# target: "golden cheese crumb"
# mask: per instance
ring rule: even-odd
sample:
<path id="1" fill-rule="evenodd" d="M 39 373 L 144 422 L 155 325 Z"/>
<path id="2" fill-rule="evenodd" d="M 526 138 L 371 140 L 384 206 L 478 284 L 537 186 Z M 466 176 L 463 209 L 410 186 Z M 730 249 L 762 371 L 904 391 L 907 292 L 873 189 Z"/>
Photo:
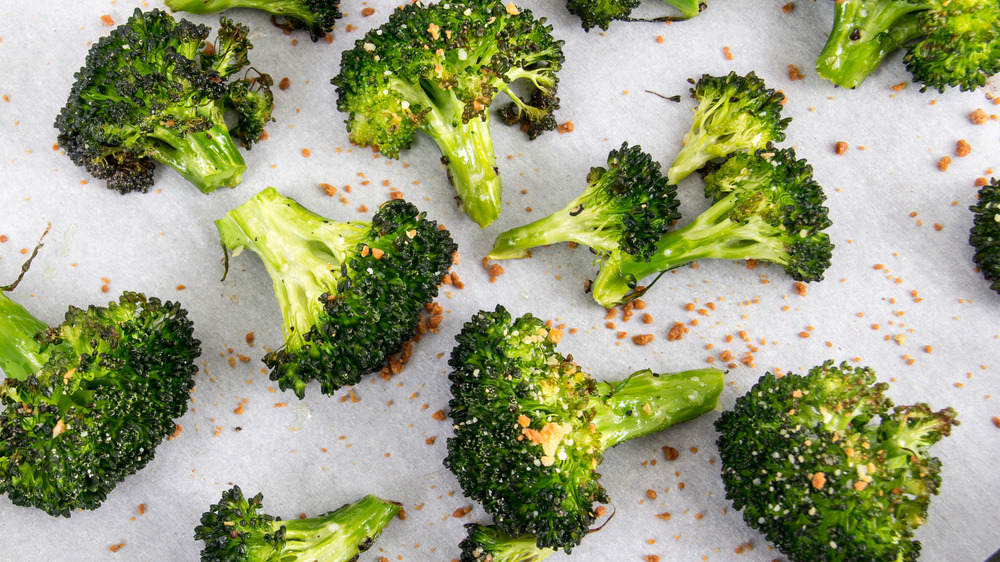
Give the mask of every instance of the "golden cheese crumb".
<path id="1" fill-rule="evenodd" d="M 436 40 L 440 38 L 440 27 L 432 22 L 428 27 L 427 30 L 432 37 L 432 38 Z"/>
<path id="2" fill-rule="evenodd" d="M 956 155 L 960 157 L 964 157 L 968 155 L 971 151 L 971 146 L 968 142 L 963 139 L 959 139 L 956 144 Z"/>
<path id="3" fill-rule="evenodd" d="M 673 447 L 667 446 L 663 446 L 662 449 L 664 453 L 665 459 L 668 461 L 673 461 L 679 458 L 679 451 Z"/>
<path id="4" fill-rule="evenodd" d="M 517 15 L 520 13 L 517 7 L 514 3 L 510 2 L 506 4 L 505 9 L 508 14 L 513 15 Z"/>
<path id="5" fill-rule="evenodd" d="M 725 60 L 733 60 L 733 55 L 731 50 L 730 47 L 726 46 L 723 48 L 723 52 Z"/>
<path id="6" fill-rule="evenodd" d="M 835 153 L 838 155 L 842 155 L 847 152 L 849 146 L 847 142 L 843 141 L 837 141 L 834 147 Z"/>
<path id="7" fill-rule="evenodd" d="M 681 322 L 675 322 L 671 329 L 669 331 L 667 337 L 668 341 L 674 341 L 682 339 L 684 335 L 689 331 L 687 327 Z"/>
<path id="8" fill-rule="evenodd" d="M 572 121 L 568 121 L 564 123 L 557 125 L 556 130 L 560 134 L 570 133 L 574 131 L 574 125 Z"/>
<path id="9" fill-rule="evenodd" d="M 938 161 L 937 166 L 940 171 L 946 171 L 952 162 L 952 158 L 948 156 L 944 156 Z"/>
<path id="10" fill-rule="evenodd" d="M 444 411 L 440 409 L 433 413 L 431 417 L 436 420 L 439 421 L 444 421 L 447 417 Z"/>
<path id="11" fill-rule="evenodd" d="M 968 115 L 970 122 L 976 125 L 980 125 L 984 124 L 989 121 L 989 117 L 985 111 L 981 107 L 976 109 Z"/>
<path id="12" fill-rule="evenodd" d="M 633 343 L 640 346 L 644 346 L 650 344 L 654 339 L 654 334 L 640 334 L 632 337 Z"/>
<path id="13" fill-rule="evenodd" d="M 825 486 L 826 480 L 824 472 L 818 472 L 813 475 L 811 482 L 812 486 L 817 489 L 821 490 Z"/>

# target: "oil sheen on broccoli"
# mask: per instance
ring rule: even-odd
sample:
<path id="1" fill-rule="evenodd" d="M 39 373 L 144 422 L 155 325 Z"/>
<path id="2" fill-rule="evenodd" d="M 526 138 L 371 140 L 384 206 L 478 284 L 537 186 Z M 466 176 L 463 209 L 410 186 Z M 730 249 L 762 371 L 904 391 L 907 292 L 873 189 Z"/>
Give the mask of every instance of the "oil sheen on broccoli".
<path id="1" fill-rule="evenodd" d="M 655 249 L 657 241 L 673 222 L 680 218 L 675 186 L 669 184 L 660 171 L 660 165 L 638 147 L 623 143 L 621 148 L 611 151 L 607 159 L 607 167 L 593 167 L 587 177 L 588 185 L 584 191 L 561 210 L 527 225 L 509 230 L 499 235 L 488 257 L 493 260 L 530 256 L 530 248 L 562 242 L 574 242 L 588 246 L 600 255 L 616 252 L 624 252 L 640 260 L 648 259 Z"/>
<path id="2" fill-rule="evenodd" d="M 667 175 L 671 184 L 676 184 L 693 172 L 702 168 L 713 159 L 721 158 L 738 151 L 751 152 L 785 140 L 784 130 L 791 118 L 781 118 L 781 109 L 785 99 L 782 93 L 766 87 L 764 81 L 752 72 L 744 76 L 732 72 L 724 77 L 703 75 L 691 90 L 692 97 L 698 102 L 691 127 L 682 140 L 683 146 L 668 170 Z"/>
<path id="3" fill-rule="evenodd" d="M 385 202 L 370 221 L 339 222 L 322 217 L 272 189 L 268 188 L 215 222 L 224 247 L 235 256 L 245 249 L 259 255 L 272 279 L 275 294 L 283 316 L 284 345 L 264 356 L 264 361 L 282 390 L 291 389 L 302 399 L 307 382 L 317 379 L 322 393 L 331 394 L 341 387 L 358 383 L 363 375 L 379 369 L 415 334 L 422 309 L 437 295 L 438 286 L 450 267 L 457 247 L 446 230 L 441 230 L 412 205 L 400 199 Z"/>
<path id="4" fill-rule="evenodd" d="M 308 31 L 313 41 L 317 41 L 333 29 L 336 21 L 342 17 L 338 0 L 163 0 L 169 9 L 176 11 L 183 11 L 198 14 L 212 14 L 235 8 L 248 8 L 261 10 L 270 14 L 272 23 L 278 27 L 287 30 L 303 29 Z"/>
<path id="5" fill-rule="evenodd" d="M 566 5 L 569 12 L 580 18 L 582 27 L 587 31 L 594 27 L 598 27 L 606 31 L 612 21 L 638 22 L 643 21 L 647 22 L 682 21 L 695 17 L 707 7 L 705 2 L 698 0 L 663 0 L 681 12 L 681 16 L 667 16 L 650 19 L 635 19 L 631 17 L 632 11 L 641 4 L 640 0 L 566 0 Z"/>
<path id="6" fill-rule="evenodd" d="M 611 307 L 641 295 L 636 287 L 645 277 L 665 272 L 701 259 L 758 260 L 781 265 L 793 279 L 806 282 L 822 280 L 825 270 L 829 267 L 834 246 L 824 231 L 831 224 L 823 190 L 812 178 L 812 168 L 805 160 L 797 159 L 793 149 L 735 153 L 716 169 L 705 176 L 706 193 L 715 203 L 685 226 L 661 237 L 651 258 L 646 262 L 622 253 L 613 254 L 604 260 L 598 276 L 591 286 L 593 298 L 605 307 Z"/>
<path id="7" fill-rule="evenodd" d="M 154 456 L 155 447 L 176 431 L 175 420 L 186 412 L 201 350 L 185 311 L 179 304 L 128 292 L 105 307 L 91 306 L 84 310 L 70 306 L 62 323 L 49 327 L 7 296 L 4 289 L 0 294 L 0 368 L 6 376 L 0 386 L 0 489 L 15 505 L 36 507 L 54 516 L 68 516 L 76 509 L 96 509 L 121 480 L 144 467 Z"/>
<path id="8" fill-rule="evenodd" d="M 246 166 L 236 141 L 247 148 L 262 138 L 265 124 L 271 120 L 272 98 L 270 76 L 241 70 L 249 65 L 248 52 L 252 47 L 247 37 L 249 29 L 223 17 L 213 47 L 204 49 L 211 29 L 185 20 L 176 21 L 167 13 L 156 9 L 146 12 L 138 11 L 92 46 L 55 124 L 59 132 L 57 142 L 77 166 L 85 167 L 92 176 L 106 180 L 108 188 L 123 193 L 135 191 L 146 192 L 154 183 L 153 173 L 156 161 L 171 167 L 205 193 L 239 184 Z M 235 111 L 237 123 L 230 129 L 224 118 L 227 111 Z"/>
<path id="9" fill-rule="evenodd" d="M 462 328 L 450 358 L 452 399 L 450 404 L 455 436 L 448 439 L 445 464 L 456 476 L 466 496 L 480 502 L 501 532 L 511 536 L 534 535 L 538 547 L 570 550 L 579 544 L 596 519 L 595 504 L 610 502 L 597 471 L 605 451 L 621 442 L 660 431 L 714 409 L 723 386 L 723 372 L 710 368 L 663 375 L 641 370 L 620 381 L 598 382 L 579 369 L 570 356 L 564 356 L 554 349 L 558 335 L 548 329 L 543 321 L 529 314 L 514 319 L 501 305 L 494 312 L 480 311 Z"/>
<path id="10" fill-rule="evenodd" d="M 991 178 L 990 182 L 979 189 L 977 203 L 969 208 L 973 214 L 973 226 L 970 231 L 969 241 L 975 252 L 973 259 L 977 267 L 987 280 L 991 282 L 990 288 L 1000 294 L 1000 182 L 995 178 Z"/>
<path id="11" fill-rule="evenodd" d="M 348 115 L 346 122 L 351 141 L 361 146 L 371 146 L 390 158 L 397 158 L 400 150 L 409 148 L 418 130 L 433 137 L 443 155 L 441 160 L 468 216 L 484 228 L 500 214 L 502 201 L 501 186 L 489 125 L 489 110 L 497 95 L 504 92 L 513 102 L 500 113 L 507 124 L 519 124 L 532 139 L 556 126 L 552 112 L 558 107 L 557 74 L 563 63 L 562 42 L 553 38 L 544 18 L 535 19 L 530 11 L 494 0 L 466 0 L 433 4 L 407 3 L 390 15 L 388 22 L 358 40 L 354 48 L 343 53 L 339 75 L 332 79 L 338 90 L 337 108 Z"/>
<path id="12" fill-rule="evenodd" d="M 856 88 L 878 67 L 888 55 L 901 48 L 906 50 L 903 61 L 915 81 L 921 83 L 921 92 L 930 89 L 942 92 L 948 86 L 969 92 L 984 85 L 988 77 L 1000 71 L 1000 3 L 996 0 L 842 0 L 834 3 L 834 22 L 829 38 L 816 63 L 817 74 L 841 87 Z"/>
<path id="13" fill-rule="evenodd" d="M 941 462 L 927 452 L 929 447 L 949 434 L 957 416 L 950 407 L 934 413 L 926 403 L 896 407 L 884 394 L 889 385 L 877 382 L 873 369 L 829 361 L 801 376 L 793 373 L 778 377 L 768 372 L 715 423 L 726 495 L 750 526 L 759 530 L 793 561 L 813 562 L 863 560 L 910 562 L 917 560 L 921 544 L 913 538 L 913 530 L 925 522 L 931 498 L 941 486 Z"/>
<path id="14" fill-rule="evenodd" d="M 195 528 L 195 539 L 205 542 L 200 558 L 202 562 L 355 562 L 360 554 L 368 550 L 378 538 L 385 527 L 403 509 L 399 504 L 369 495 L 356 502 L 313 518 L 282 520 L 262 512 L 262 494 L 246 499 L 238 485 L 222 493 L 221 500 L 201 516 L 201 524 Z"/>
<path id="15" fill-rule="evenodd" d="M 549 557 L 556 550 L 549 548 L 544 548 L 537 546 L 535 537 L 527 534 L 516 536 L 510 536 L 496 527 L 476 524 L 466 524 L 467 536 L 461 542 L 459 546 L 461 550 L 460 562 L 539 562 Z"/>

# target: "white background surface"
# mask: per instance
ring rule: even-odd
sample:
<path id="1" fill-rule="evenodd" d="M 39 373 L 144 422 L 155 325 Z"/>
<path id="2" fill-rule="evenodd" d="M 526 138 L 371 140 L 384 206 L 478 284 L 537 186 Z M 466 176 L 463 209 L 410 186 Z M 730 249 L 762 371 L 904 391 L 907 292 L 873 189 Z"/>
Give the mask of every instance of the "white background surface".
<path id="1" fill-rule="evenodd" d="M 812 67 L 832 22 L 831 3 L 798 1 L 787 15 L 779 2 L 716 0 L 695 20 L 671 25 L 615 23 L 607 34 L 585 33 L 559 0 L 524 3 L 549 19 L 566 45 L 557 121 L 575 123 L 572 134 L 547 133 L 534 142 L 494 120 L 493 135 L 505 189 L 503 214 L 483 232 L 456 209 L 434 143 L 424 136 L 396 162 L 350 146 L 329 79 L 338 72 L 341 51 L 388 17 L 394 3 L 373 1 L 374 15 L 362 18 L 360 5 L 347 1 L 332 44 L 310 42 L 307 34 L 284 35 L 257 12 L 237 11 L 229 15 L 252 26 L 252 65 L 292 85 L 275 93 L 276 113 L 267 140 L 246 154 L 248 167 L 241 186 L 205 196 L 164 165 L 157 168 L 155 192 L 125 196 L 110 192 L 56 149 L 53 122 L 91 43 L 108 32 L 101 14 L 123 23 L 136 6 L 160 7 L 159 2 L 14 2 L 0 8 L 0 114 L 0 235 L 0 282 L 11 282 L 48 221 L 54 231 L 14 297 L 44 322 L 58 323 L 67 305 L 105 304 L 126 289 L 183 302 L 203 343 L 200 371 L 181 435 L 157 448 L 155 461 L 120 484 L 100 509 L 58 519 L 0 498 L 0 560 L 194 560 L 202 545 L 191 538 L 200 515 L 232 483 L 265 496 L 265 511 L 285 518 L 323 513 L 370 492 L 406 504 L 407 520 L 393 522 L 364 560 L 447 560 L 457 558 L 463 523 L 489 521 L 442 465 L 450 425 L 430 417 L 449 400 L 446 362 L 455 334 L 474 311 L 499 304 L 579 329 L 559 346 L 598 378 L 616 379 L 646 366 L 662 372 L 700 367 L 726 349 L 739 359 L 754 345 L 754 365 L 732 368 L 720 404 L 726 408 L 767 370 L 803 371 L 827 358 L 874 366 L 898 404 L 922 400 L 958 409 L 962 425 L 934 449 L 944 462 L 944 485 L 918 535 L 927 561 L 982 561 L 1000 545 L 997 500 L 1000 433 L 990 419 L 1000 414 L 998 297 L 973 267 L 968 239 L 975 179 L 1000 162 L 998 121 L 973 127 L 966 116 L 977 107 L 998 114 L 982 92 L 919 93 L 896 53 L 857 91 L 842 91 L 816 77 Z M 558 209 L 584 188 L 586 173 L 624 140 L 640 144 L 667 167 L 691 121 L 687 78 L 753 70 L 787 94 L 788 145 L 813 164 L 816 178 L 827 190 L 836 252 L 826 278 L 799 297 L 782 269 L 706 262 L 666 275 L 646 298 L 654 323 L 645 326 L 639 317 L 606 330 L 605 312 L 581 290 L 594 272 L 588 251 L 560 246 L 539 250 L 533 259 L 502 263 L 508 272 L 491 285 L 480 263 L 497 233 Z M 304 401 L 282 392 L 260 370 L 261 347 L 280 345 L 280 315 L 261 262 L 249 253 L 235 260 L 224 283 L 214 220 L 268 185 L 333 219 L 361 219 L 390 196 L 385 181 L 449 228 L 460 246 L 462 291 L 449 286 L 439 299 L 446 312 L 439 334 L 426 335 L 403 372 L 388 382 L 371 375 L 354 388 L 358 403 L 322 395 L 311 385 Z M 618 514 L 602 531 L 587 538 L 572 556 L 579 560 L 638 560 L 650 553 L 667 560 L 770 560 L 782 557 L 727 504 L 718 474 L 713 413 L 660 435 L 629 442 L 609 452 L 600 471 Z M 679 185 L 685 221 L 707 207 L 696 175 Z M 319 189 L 319 182 L 351 187 L 346 206 Z M 672 323 L 696 321 L 682 341 L 666 341 Z M 643 332 L 656 335 L 648 347 L 633 346 L 630 337 Z M 647 0 L 639 14 L 659 15 L 669 8 Z M 959 138 L 973 146 L 966 159 L 953 156 Z M 643 92 L 686 95 L 679 105 Z M 674 463 L 663 460 L 665 444 L 682 451 Z M 800 68 L 806 79 L 790 82 L 787 65 Z M 956 160 L 945 173 L 935 166 L 947 154 Z M 237 353 L 252 358 L 231 368 L 227 359 Z M 845 155 L 833 154 L 837 140 L 851 144 Z M 455 519 L 452 512 L 472 504 L 470 515 Z M 257 338 L 251 349 L 243 338 L 250 330 Z M 216 26 L 218 17 L 189 17 Z"/>

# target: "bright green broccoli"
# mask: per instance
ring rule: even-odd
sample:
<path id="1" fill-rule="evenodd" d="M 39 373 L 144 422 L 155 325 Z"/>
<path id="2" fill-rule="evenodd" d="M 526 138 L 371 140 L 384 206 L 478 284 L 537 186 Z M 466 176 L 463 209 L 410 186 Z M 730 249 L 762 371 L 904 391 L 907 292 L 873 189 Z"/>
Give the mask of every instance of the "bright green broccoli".
<path id="1" fill-rule="evenodd" d="M 146 191 L 152 186 L 155 161 L 168 165 L 205 193 L 239 184 L 246 166 L 233 135 L 247 148 L 261 139 L 265 124 L 271 120 L 272 98 L 269 75 L 240 76 L 227 83 L 249 64 L 247 52 L 252 46 L 246 37 L 250 29 L 222 17 L 214 48 L 203 51 L 210 28 L 184 20 L 176 21 L 167 13 L 156 9 L 145 13 L 137 9 L 131 18 L 93 45 L 54 126 L 59 130 L 58 143 L 77 166 L 85 167 L 92 176 L 106 180 L 108 188 L 121 192 Z M 236 111 L 238 124 L 231 130 L 225 122 L 226 110 Z"/>
<path id="2" fill-rule="evenodd" d="M 0 386 L 0 490 L 16 505 L 37 507 L 51 515 L 68 517 L 74 509 L 96 509 L 121 480 L 144 467 L 154 456 L 154 449 L 177 429 L 174 420 L 186 413 L 201 343 L 193 337 L 192 324 L 179 304 L 127 292 L 106 307 L 91 306 L 85 310 L 70 306 L 61 325 L 50 327 L 5 295 L 14 285 L 0 288 L 0 367 L 6 376 Z"/>
<path id="3" fill-rule="evenodd" d="M 766 87 L 764 81 L 752 72 L 743 77 L 732 72 L 723 78 L 705 74 L 697 82 L 691 90 L 692 97 L 698 102 L 691 128 L 684 136 L 682 149 L 675 158 L 667 173 L 670 183 L 676 184 L 693 172 L 700 169 L 713 159 L 721 158 L 738 151 L 751 152 L 785 140 L 784 130 L 791 118 L 781 118 L 781 109 L 785 99 L 782 93 Z"/>
<path id="4" fill-rule="evenodd" d="M 834 23 L 826 45 L 818 57 L 816 68 L 819 75 L 842 87 L 856 88 L 880 65 L 887 55 L 901 48 L 906 50 L 903 60 L 915 81 L 922 83 L 921 91 L 932 89 L 943 92 L 946 86 L 958 87 L 963 91 L 971 91 L 985 84 L 986 78 L 1000 71 L 1000 3 L 996 0 L 840 0 L 834 4 Z"/>
<path id="5" fill-rule="evenodd" d="M 927 453 L 928 448 L 950 432 L 957 415 L 950 407 L 935 413 L 925 404 L 895 407 L 884 395 L 887 383 L 877 383 L 873 369 L 826 362 L 803 376 L 789 374 L 779 377 L 768 373 L 715 422 L 726 495 L 742 513 L 747 524 L 759 530 L 793 561 L 877 560 L 907 562 L 917 560 L 921 545 L 912 538 L 914 529 L 925 522 L 931 496 L 939 492 L 941 462 Z"/>
<path id="6" fill-rule="evenodd" d="M 975 249 L 974 262 L 987 280 L 991 282 L 990 287 L 1000 294 L 1000 182 L 995 178 L 991 178 L 990 183 L 980 187 L 977 204 L 970 207 L 973 214 L 973 226 L 970 231 L 969 243 Z"/>
<path id="7" fill-rule="evenodd" d="M 432 4 L 408 3 L 390 15 L 388 22 L 359 39 L 353 49 L 343 52 L 340 74 L 331 80 L 338 87 L 338 109 L 348 114 L 346 122 L 351 141 L 361 146 L 372 146 L 388 157 L 396 158 L 400 150 L 409 147 L 419 129 L 433 137 L 443 155 L 442 160 L 467 214 L 484 228 L 499 215 L 502 201 L 501 188 L 489 125 L 489 108 L 501 91 L 514 102 L 500 113 L 507 124 L 520 123 L 531 139 L 556 125 L 552 113 L 558 106 L 556 74 L 563 64 L 562 42 L 551 37 L 552 27 L 525 10 L 494 0 L 462 0 Z M 525 86 L 527 93 L 520 97 L 511 88 L 516 81 Z"/>
<path id="8" fill-rule="evenodd" d="M 284 346 L 265 354 L 264 361 L 282 390 L 291 389 L 302 399 L 307 382 L 318 379 L 322 393 L 331 394 L 342 386 L 357 384 L 363 375 L 379 369 L 416 333 L 421 311 L 437 294 L 438 286 L 450 267 L 457 247 L 446 230 L 440 230 L 411 204 L 399 199 L 384 203 L 370 221 L 337 222 L 313 213 L 270 187 L 215 222 L 224 248 L 237 255 L 246 248 L 258 254 L 270 275 L 283 318 Z"/>
<path id="9" fill-rule="evenodd" d="M 705 176 L 706 194 L 716 202 L 683 228 L 669 232 L 660 238 L 651 259 L 642 261 L 620 252 L 607 256 L 591 288 L 594 299 L 607 308 L 642 295 L 636 288 L 643 278 L 679 267 L 700 259 L 713 258 L 734 260 L 749 259 L 779 264 L 795 279 L 801 281 L 820 281 L 829 265 L 834 246 L 824 231 L 830 224 L 823 189 L 812 179 L 812 167 L 804 160 L 796 159 L 794 149 L 735 153 L 715 170 Z"/>
<path id="10" fill-rule="evenodd" d="M 452 399 L 450 404 L 455 436 L 448 439 L 445 465 L 453 471 L 467 496 L 482 503 L 501 532 L 513 536 L 534 535 L 539 547 L 570 550 L 581 542 L 596 518 L 594 504 L 610 502 L 596 472 L 605 451 L 621 442 L 660 431 L 714 409 L 723 386 L 723 373 L 715 368 L 660 375 L 648 370 L 639 371 L 620 381 L 598 382 L 579 369 L 570 356 L 564 356 L 555 350 L 556 335 L 539 319 L 529 314 L 515 319 L 499 304 L 494 312 L 479 311 L 462 329 L 450 358 Z"/>
<path id="11" fill-rule="evenodd" d="M 317 41 L 332 30 L 337 20 L 342 17 L 338 0 L 164 0 L 167 7 L 174 11 L 182 11 L 198 14 L 213 14 L 236 8 L 248 8 L 261 10 L 271 15 L 271 20 L 274 25 L 285 30 L 305 29 L 309 32 L 313 42 Z"/>
<path id="12" fill-rule="evenodd" d="M 607 159 L 608 168 L 593 167 L 587 177 L 588 187 L 563 209 L 530 224 L 507 231 L 499 235 L 489 256 L 490 259 L 518 258 L 528 256 L 532 247 L 565 242 L 574 242 L 588 246 L 601 255 L 621 251 L 641 260 L 647 259 L 655 250 L 655 244 L 672 223 L 680 218 L 675 186 L 669 184 L 661 174 L 659 164 L 637 146 L 630 147 L 624 142 L 620 149 L 612 150 Z"/>
<path id="13" fill-rule="evenodd" d="M 542 548 L 537 546 L 535 537 L 527 534 L 513 537 L 505 533 L 495 526 L 487 526 L 476 524 L 467 524 L 467 537 L 460 542 L 461 555 L 460 562 L 539 562 L 549 557 L 555 550 L 548 548 Z"/>
<path id="14" fill-rule="evenodd" d="M 379 537 L 385 527 L 403 509 L 399 504 L 369 495 L 356 502 L 313 518 L 284 520 L 262 513 L 262 493 L 246 500 L 239 486 L 235 486 L 224 492 L 218 504 L 214 504 L 201 517 L 201 524 L 195 528 L 195 539 L 204 541 L 205 545 L 201 553 L 201 562 L 349 562 L 357 560 L 360 553 L 367 551 Z"/>
<path id="15" fill-rule="evenodd" d="M 611 22 L 616 21 L 635 22 L 639 21 L 646 22 L 683 21 L 694 17 L 706 9 L 706 3 L 698 0 L 663 0 L 681 12 L 681 16 L 667 16 L 650 19 L 632 19 L 631 12 L 640 5 L 640 0 L 567 0 L 566 5 L 569 12 L 580 18 L 582 27 L 587 31 L 594 27 L 599 27 L 603 30 L 607 30 Z"/>

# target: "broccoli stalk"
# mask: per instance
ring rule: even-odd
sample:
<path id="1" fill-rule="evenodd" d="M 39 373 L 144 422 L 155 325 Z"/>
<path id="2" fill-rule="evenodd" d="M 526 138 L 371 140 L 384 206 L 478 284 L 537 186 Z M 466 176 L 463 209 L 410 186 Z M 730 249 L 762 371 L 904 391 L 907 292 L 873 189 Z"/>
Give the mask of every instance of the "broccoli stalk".
<path id="1" fill-rule="evenodd" d="M 991 178 L 990 182 L 979 189 L 977 203 L 969 208 L 973 214 L 973 225 L 970 231 L 969 242 L 975 252 L 972 259 L 984 277 L 991 282 L 990 288 L 1000 294 L 1000 181 L 996 178 Z"/>
<path id="2" fill-rule="evenodd" d="M 32 316 L 24 307 L 10 299 L 5 292 L 0 291 L 0 332 L 3 336 L 0 340 L 0 369 L 9 378 L 23 381 L 43 368 L 48 358 L 48 354 L 40 352 L 35 336 L 48 328 L 48 325 Z"/>
<path id="3" fill-rule="evenodd" d="M 706 4 L 699 0 L 663 0 L 668 4 L 674 7 L 681 12 L 681 16 L 665 16 L 648 19 L 636 19 L 631 17 L 632 11 L 640 5 L 640 0 L 567 0 L 566 5 L 569 12 L 579 17 L 583 28 L 587 31 L 594 27 L 598 27 L 606 31 L 612 21 L 639 22 L 669 22 L 686 20 L 694 17 L 706 9 Z"/>
<path id="4" fill-rule="evenodd" d="M 313 518 L 282 520 L 261 512 L 263 495 L 259 493 L 248 500 L 237 485 L 224 492 L 218 504 L 214 504 L 201 516 L 201 523 L 195 530 L 195 539 L 206 542 L 201 554 L 202 562 L 249 562 L 253 561 L 302 562 L 322 560 L 346 562 L 357 559 L 359 554 L 368 550 L 386 526 L 403 508 L 398 504 L 369 495 L 356 502 Z"/>
<path id="5" fill-rule="evenodd" d="M 474 524 L 466 524 L 467 536 L 460 544 L 461 553 L 460 562 L 539 562 L 549 557 L 556 550 L 549 548 L 541 548 L 537 546 L 535 537 L 525 534 L 514 537 L 510 536 L 494 526 Z"/>
<path id="6" fill-rule="evenodd" d="M 339 0 L 165 0 L 165 4 L 173 11 L 182 11 L 198 14 L 213 14 L 236 8 L 248 8 L 264 11 L 270 14 L 272 22 L 275 26 L 288 30 L 303 29 L 308 30 L 313 41 L 317 41 L 333 29 L 336 21 L 343 16 L 339 8 Z"/>

